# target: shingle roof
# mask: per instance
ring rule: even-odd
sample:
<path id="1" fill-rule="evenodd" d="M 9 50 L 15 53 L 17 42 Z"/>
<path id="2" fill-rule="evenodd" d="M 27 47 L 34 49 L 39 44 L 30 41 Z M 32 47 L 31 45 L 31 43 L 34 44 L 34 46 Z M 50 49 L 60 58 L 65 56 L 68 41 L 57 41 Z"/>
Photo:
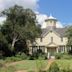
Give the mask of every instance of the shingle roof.
<path id="1" fill-rule="evenodd" d="M 64 37 L 65 35 L 65 31 L 66 33 L 67 28 L 56 28 L 52 29 L 54 28 L 51 29 L 50 27 L 46 27 L 48 28 L 42 29 L 42 32 L 41 37 L 43 37 L 48 34 L 49 31 L 53 31 L 60 35 L 60 37 Z"/>

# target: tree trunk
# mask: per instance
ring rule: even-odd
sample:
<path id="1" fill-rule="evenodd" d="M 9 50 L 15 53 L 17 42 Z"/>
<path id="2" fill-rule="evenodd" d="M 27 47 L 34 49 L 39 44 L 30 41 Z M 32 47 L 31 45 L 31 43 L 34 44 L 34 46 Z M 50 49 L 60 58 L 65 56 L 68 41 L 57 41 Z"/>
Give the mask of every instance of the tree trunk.
<path id="1" fill-rule="evenodd" d="M 16 37 L 14 37 L 12 43 L 11 48 L 12 52 L 14 50 L 14 46 L 17 40 L 16 41 Z"/>

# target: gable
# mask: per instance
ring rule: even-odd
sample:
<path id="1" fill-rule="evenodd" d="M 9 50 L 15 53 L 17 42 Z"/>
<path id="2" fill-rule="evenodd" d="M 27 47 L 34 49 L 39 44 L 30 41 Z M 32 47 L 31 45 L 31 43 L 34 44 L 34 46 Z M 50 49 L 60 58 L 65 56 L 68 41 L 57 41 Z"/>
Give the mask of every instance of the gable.
<path id="1" fill-rule="evenodd" d="M 45 33 L 43 37 L 45 38 L 46 36 L 50 35 L 50 36 L 53 36 L 56 35 L 57 36 L 60 37 L 60 34 L 58 34 L 57 32 L 54 31 L 48 31 L 47 33 Z M 52 35 L 51 35 L 52 34 Z"/>
<path id="2" fill-rule="evenodd" d="M 47 47 L 57 47 L 57 45 L 53 42 L 52 42 L 48 44 Z"/>
<path id="3" fill-rule="evenodd" d="M 53 29 L 47 28 L 42 30 L 42 34 L 41 37 L 45 37 L 48 33 L 52 31 L 52 32 L 56 33 L 59 37 L 64 37 L 65 35 L 65 33 L 67 29 L 65 28 L 57 28 Z"/>

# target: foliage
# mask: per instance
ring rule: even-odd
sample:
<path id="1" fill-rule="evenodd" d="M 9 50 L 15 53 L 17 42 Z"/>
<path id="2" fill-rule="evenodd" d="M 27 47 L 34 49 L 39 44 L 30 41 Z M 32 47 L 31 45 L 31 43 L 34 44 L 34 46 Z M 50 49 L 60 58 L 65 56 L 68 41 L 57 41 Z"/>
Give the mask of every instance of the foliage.
<path id="1" fill-rule="evenodd" d="M 0 29 L 1 29 L 0 32 L 1 30 L 0 35 L 0 45 L 1 51 L 3 48 L 4 46 L 5 51 L 5 52 L 10 53 L 6 55 L 12 56 L 13 54 L 13 56 L 19 52 L 26 52 L 24 53 L 28 54 L 28 46 L 27 41 L 29 40 L 32 44 L 35 40 L 35 38 L 39 37 L 41 33 L 41 29 L 40 28 L 37 24 L 36 17 L 35 13 L 30 9 L 24 9 L 23 7 L 16 5 L 12 7 L 3 11 L 2 14 L 2 15 L 6 16 L 6 20 L 3 25 L 2 25 Z M 1 49 L 1 43 L 2 44 L 6 44 L 4 45 L 2 45 L 3 47 Z M 5 45 L 7 46 L 6 48 Z"/>
<path id="2" fill-rule="evenodd" d="M 56 59 L 61 59 L 63 55 L 63 53 L 56 53 L 55 56 Z"/>
<path id="3" fill-rule="evenodd" d="M 60 70 L 57 64 L 58 63 L 53 62 L 50 67 L 48 71 L 49 72 L 60 72 Z"/>
<path id="4" fill-rule="evenodd" d="M 67 60 L 72 59 L 72 55 L 68 54 L 63 54 L 62 59 L 69 59 Z"/>
<path id="5" fill-rule="evenodd" d="M 67 28 L 66 35 L 67 39 L 68 37 L 67 47 L 71 47 L 71 51 L 70 51 L 72 54 L 72 26 L 70 26 Z"/>
<path id="6" fill-rule="evenodd" d="M 67 53 L 56 53 L 55 56 L 56 59 L 67 59 L 65 60 L 69 59 L 72 59 L 72 55 L 71 55 Z"/>
<path id="7" fill-rule="evenodd" d="M 22 54 L 17 54 L 16 57 L 21 58 L 23 60 L 27 60 L 28 59 L 28 55 L 24 54 L 26 53 L 20 53 Z"/>
<path id="8" fill-rule="evenodd" d="M 41 59 L 41 60 L 45 60 L 46 58 L 46 54 L 41 51 L 43 50 L 37 50 L 35 53 L 34 51 L 31 57 L 30 55 L 30 60 Z"/>
<path id="9" fill-rule="evenodd" d="M 5 56 L 5 52 L 7 56 L 8 53 L 6 53 L 8 49 L 9 52 L 8 45 L 7 47 L 8 43 L 7 40 L 6 40 L 4 35 L 0 32 L 0 59 L 3 58 L 4 54 Z"/>
<path id="10" fill-rule="evenodd" d="M 22 59 L 18 57 L 13 56 L 11 57 L 6 57 L 5 62 L 7 63 L 8 62 L 12 62 L 21 61 Z"/>
<path id="11" fill-rule="evenodd" d="M 24 60 L 28 60 L 29 59 L 29 55 L 28 57 L 25 53 L 20 53 L 22 54 L 18 54 L 14 56 L 8 57 L 5 58 L 5 62 L 14 62 Z"/>

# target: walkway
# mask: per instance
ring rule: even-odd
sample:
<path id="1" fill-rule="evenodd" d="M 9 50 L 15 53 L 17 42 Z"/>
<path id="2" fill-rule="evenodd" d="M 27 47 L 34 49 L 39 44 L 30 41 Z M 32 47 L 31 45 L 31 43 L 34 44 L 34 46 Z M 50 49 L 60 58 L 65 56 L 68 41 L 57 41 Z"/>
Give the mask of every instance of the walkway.
<path id="1" fill-rule="evenodd" d="M 48 62 L 48 64 L 46 68 L 45 67 L 45 71 L 47 71 L 51 65 L 55 60 L 56 59 L 49 59 Z"/>

